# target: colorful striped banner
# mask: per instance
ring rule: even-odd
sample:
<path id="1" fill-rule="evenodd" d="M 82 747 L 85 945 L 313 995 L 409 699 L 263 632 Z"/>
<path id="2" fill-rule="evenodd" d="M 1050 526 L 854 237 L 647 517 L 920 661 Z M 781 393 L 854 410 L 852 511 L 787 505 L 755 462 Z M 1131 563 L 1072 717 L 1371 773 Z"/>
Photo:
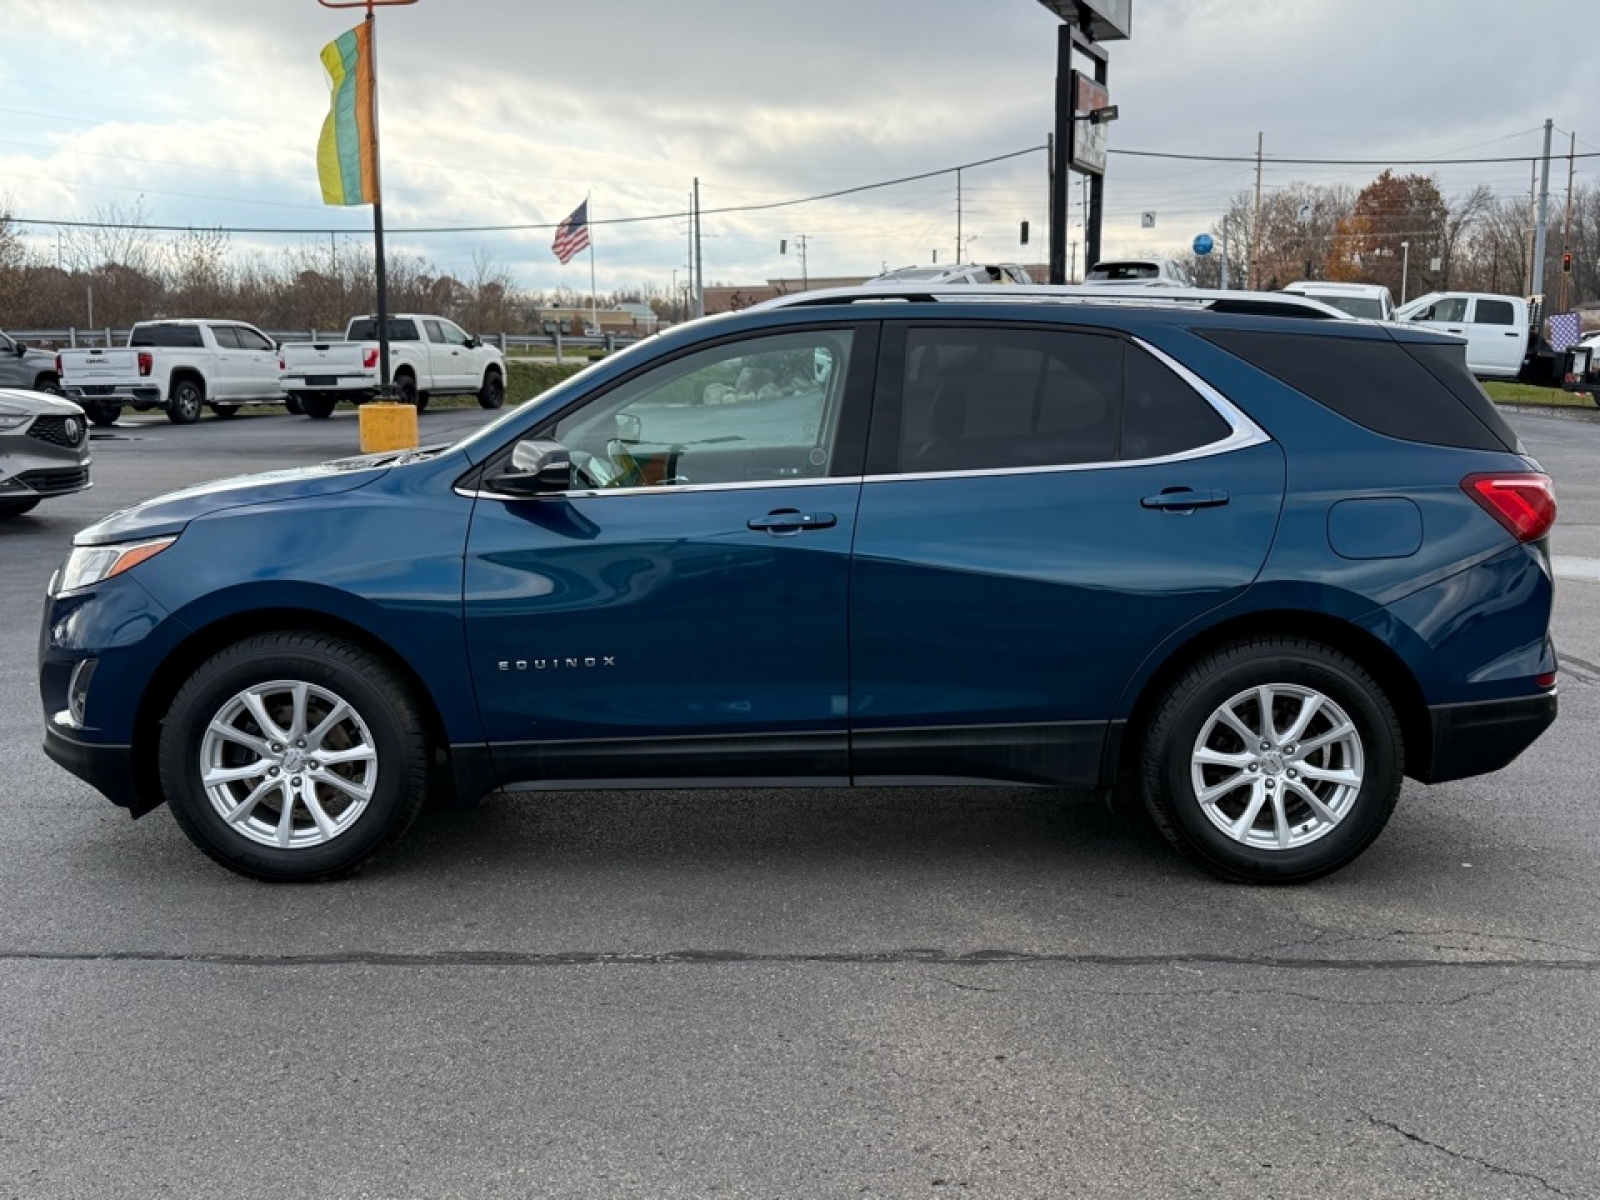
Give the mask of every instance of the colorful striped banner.
<path id="1" fill-rule="evenodd" d="M 317 162 L 324 203 L 331 205 L 352 205 L 373 204 L 379 202 L 374 100 L 374 80 L 370 22 L 365 22 L 325 46 L 320 55 L 331 81 L 331 110 L 324 124 L 318 144 Z"/>

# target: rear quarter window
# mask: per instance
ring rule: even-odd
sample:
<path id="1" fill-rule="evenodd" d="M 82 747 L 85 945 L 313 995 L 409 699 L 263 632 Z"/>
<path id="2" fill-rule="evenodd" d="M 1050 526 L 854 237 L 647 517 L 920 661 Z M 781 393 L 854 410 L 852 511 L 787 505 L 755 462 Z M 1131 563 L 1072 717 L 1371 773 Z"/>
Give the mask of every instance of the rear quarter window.
<path id="1" fill-rule="evenodd" d="M 1195 329 L 1195 333 L 1355 423 L 1384 436 L 1427 444 L 1488 451 L 1516 451 L 1516 437 L 1468 375 L 1469 394 L 1458 377 L 1465 375 L 1464 346 L 1260 331 Z"/>

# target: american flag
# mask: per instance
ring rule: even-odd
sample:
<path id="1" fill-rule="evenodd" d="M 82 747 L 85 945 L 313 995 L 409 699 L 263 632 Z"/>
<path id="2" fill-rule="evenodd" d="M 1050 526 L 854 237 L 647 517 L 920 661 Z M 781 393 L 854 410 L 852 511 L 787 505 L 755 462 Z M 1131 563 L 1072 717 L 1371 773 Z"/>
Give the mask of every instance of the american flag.
<path id="1" fill-rule="evenodd" d="M 566 263 L 574 256 L 590 245 L 590 239 L 587 216 L 587 199 L 558 227 L 552 246 L 553 252 L 562 264 Z"/>
<path id="2" fill-rule="evenodd" d="M 1578 313 L 1564 313 L 1548 317 L 1548 340 L 1553 350 L 1558 353 L 1578 343 L 1581 339 L 1581 319 Z"/>

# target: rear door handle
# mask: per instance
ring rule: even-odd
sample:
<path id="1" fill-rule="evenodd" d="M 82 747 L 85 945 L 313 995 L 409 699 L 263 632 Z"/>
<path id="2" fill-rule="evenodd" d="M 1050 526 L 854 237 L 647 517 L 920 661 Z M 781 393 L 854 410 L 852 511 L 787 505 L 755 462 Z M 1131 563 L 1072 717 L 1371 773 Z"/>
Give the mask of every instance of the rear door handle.
<path id="1" fill-rule="evenodd" d="M 1229 493 L 1222 490 L 1197 490 L 1186 488 L 1169 488 L 1156 495 L 1144 497 L 1140 502 L 1142 508 L 1168 511 L 1187 512 L 1199 508 L 1226 505 L 1230 499 Z"/>
<path id="2" fill-rule="evenodd" d="M 826 512 L 804 513 L 794 509 L 773 510 L 764 517 L 753 518 L 747 522 L 748 528 L 754 531 L 765 531 L 775 534 L 788 534 L 797 533 L 804 529 L 821 529 L 834 527 L 838 522 L 835 514 Z"/>

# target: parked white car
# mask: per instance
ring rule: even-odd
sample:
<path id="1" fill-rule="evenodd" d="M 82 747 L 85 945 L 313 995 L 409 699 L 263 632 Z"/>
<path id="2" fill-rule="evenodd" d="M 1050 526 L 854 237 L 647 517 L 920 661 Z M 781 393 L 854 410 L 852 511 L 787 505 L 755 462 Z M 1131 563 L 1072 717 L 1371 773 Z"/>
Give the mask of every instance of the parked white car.
<path id="1" fill-rule="evenodd" d="M 207 404 L 218 417 L 233 417 L 246 402 L 279 403 L 276 344 L 258 329 L 242 322 L 205 319 L 172 319 L 142 322 L 131 327 L 126 347 L 61 350 L 56 359 L 62 392 L 81 406 L 96 425 L 111 425 L 126 405 L 142 412 L 162 408 L 175 425 L 196 422 Z"/>
<path id="2" fill-rule="evenodd" d="M 1359 318 L 1385 321 L 1394 320 L 1395 307 L 1391 293 L 1387 287 L 1371 284 L 1328 281 L 1297 281 L 1284 286 L 1281 290 L 1287 293 L 1306 296 L 1323 302 Z"/>
<path id="3" fill-rule="evenodd" d="M 1493 378 L 1516 379 L 1536 343 L 1531 328 L 1529 302 L 1522 297 L 1470 292 L 1437 292 L 1427 294 L 1400 307 L 1395 313 L 1395 320 L 1423 325 L 1465 338 L 1467 366 L 1474 375 Z"/>
<path id="4" fill-rule="evenodd" d="M 1017 264 L 960 264 L 952 266 L 910 266 L 889 271 L 867 281 L 867 285 L 910 283 L 992 285 L 1032 285 L 1034 281 L 1025 268 Z"/>
<path id="5" fill-rule="evenodd" d="M 390 373 L 398 400 L 424 410 L 432 395 L 474 395 L 484 409 L 497 409 L 504 403 L 506 370 L 502 352 L 442 317 L 416 314 L 394 314 L 388 318 Z M 360 404 L 379 396 L 382 383 L 377 319 L 360 315 L 349 322 L 343 342 L 285 343 L 278 358 L 278 383 L 288 408 L 314 418 L 327 418 L 341 399 Z"/>
<path id="6" fill-rule="evenodd" d="M 1170 260 L 1158 259 L 1124 259 L 1098 261 L 1087 273 L 1084 283 L 1092 285 L 1121 285 L 1155 287 L 1193 287 L 1193 281 L 1180 265 Z"/>

